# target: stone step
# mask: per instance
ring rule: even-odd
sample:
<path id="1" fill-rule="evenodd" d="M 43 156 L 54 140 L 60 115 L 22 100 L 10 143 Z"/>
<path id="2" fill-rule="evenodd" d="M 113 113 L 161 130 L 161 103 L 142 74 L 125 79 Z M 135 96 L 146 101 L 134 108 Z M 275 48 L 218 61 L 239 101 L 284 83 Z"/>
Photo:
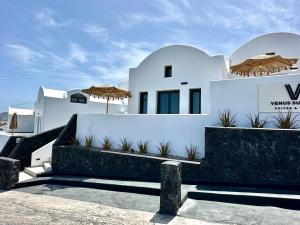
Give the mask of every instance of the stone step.
<path id="1" fill-rule="evenodd" d="M 37 175 L 41 174 L 45 172 L 45 170 L 43 166 L 38 166 L 36 167 L 26 167 L 24 171 L 26 171 L 24 172 L 30 175 L 30 176 L 37 177 Z"/>
<path id="2" fill-rule="evenodd" d="M 17 182 L 21 182 L 32 179 L 33 177 L 34 179 L 34 177 L 28 174 L 23 171 L 19 173 L 19 181 Z"/>
<path id="3" fill-rule="evenodd" d="M 51 172 L 52 171 L 52 167 L 50 163 L 51 162 L 44 162 L 43 165 L 45 172 Z"/>

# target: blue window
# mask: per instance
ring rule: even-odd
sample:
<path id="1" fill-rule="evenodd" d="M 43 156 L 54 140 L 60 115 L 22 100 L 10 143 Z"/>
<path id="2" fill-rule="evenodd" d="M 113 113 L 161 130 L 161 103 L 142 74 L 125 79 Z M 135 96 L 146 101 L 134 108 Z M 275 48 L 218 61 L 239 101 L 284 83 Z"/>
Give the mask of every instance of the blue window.
<path id="1" fill-rule="evenodd" d="M 190 114 L 201 114 L 201 89 L 191 89 L 190 92 Z"/>
<path id="2" fill-rule="evenodd" d="M 175 91 L 162 91 L 158 92 L 158 100 L 157 113 L 160 114 L 179 114 L 179 91 L 177 90 Z"/>
<path id="3" fill-rule="evenodd" d="M 141 92 L 140 95 L 140 109 L 139 107 L 140 114 L 147 114 L 148 98 L 148 93 L 146 92 Z"/>

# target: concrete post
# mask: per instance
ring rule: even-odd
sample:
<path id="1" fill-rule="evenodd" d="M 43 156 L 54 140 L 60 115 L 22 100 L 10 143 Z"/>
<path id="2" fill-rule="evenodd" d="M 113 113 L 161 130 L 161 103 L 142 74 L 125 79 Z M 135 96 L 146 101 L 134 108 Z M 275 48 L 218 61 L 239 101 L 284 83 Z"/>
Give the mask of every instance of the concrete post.
<path id="1" fill-rule="evenodd" d="M 18 160 L 13 159 L 4 157 L 0 157 L 0 189 L 4 189 L 8 190 L 13 188 L 18 181 L 19 179 L 20 165 L 20 161 Z"/>
<path id="2" fill-rule="evenodd" d="M 181 204 L 181 182 L 182 180 L 181 175 L 182 169 L 181 162 L 171 161 L 167 161 L 161 164 L 161 181 L 160 202 L 160 213 L 165 214 L 176 215 L 179 208 L 180 208 Z"/>

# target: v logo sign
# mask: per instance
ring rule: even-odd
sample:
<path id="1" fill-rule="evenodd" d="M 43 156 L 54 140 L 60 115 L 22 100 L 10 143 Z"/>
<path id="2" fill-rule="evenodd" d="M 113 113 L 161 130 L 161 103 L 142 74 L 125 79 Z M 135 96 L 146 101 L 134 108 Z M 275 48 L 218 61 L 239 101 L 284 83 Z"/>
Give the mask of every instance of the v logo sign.
<path id="1" fill-rule="evenodd" d="M 293 100 L 297 100 L 299 98 L 300 92 L 300 84 L 298 84 L 296 89 L 295 92 L 293 91 L 290 84 L 286 84 L 285 87 L 292 101 Z"/>

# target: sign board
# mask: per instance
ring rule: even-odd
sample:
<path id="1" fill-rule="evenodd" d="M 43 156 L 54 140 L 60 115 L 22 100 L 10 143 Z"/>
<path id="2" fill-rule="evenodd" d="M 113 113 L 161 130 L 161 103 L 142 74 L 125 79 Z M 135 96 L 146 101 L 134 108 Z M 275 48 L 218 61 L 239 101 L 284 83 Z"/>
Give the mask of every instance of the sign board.
<path id="1" fill-rule="evenodd" d="M 287 112 L 290 110 L 293 112 L 300 112 L 300 81 L 298 82 L 277 83 L 275 84 L 265 84 L 259 85 L 258 96 L 258 101 L 259 107 L 258 105 L 259 112 L 266 112 L 264 113 L 273 112 Z"/>

